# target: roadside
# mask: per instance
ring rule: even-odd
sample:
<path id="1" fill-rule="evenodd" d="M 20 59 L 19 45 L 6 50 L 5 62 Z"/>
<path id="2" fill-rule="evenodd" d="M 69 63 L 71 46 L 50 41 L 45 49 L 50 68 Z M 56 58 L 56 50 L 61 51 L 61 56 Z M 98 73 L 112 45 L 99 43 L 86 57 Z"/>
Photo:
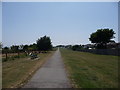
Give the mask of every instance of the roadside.
<path id="1" fill-rule="evenodd" d="M 2 76 L 2 87 L 5 88 L 17 88 L 22 87 L 26 82 L 27 84 L 27 82 L 31 77 L 37 70 L 38 69 L 40 68 L 49 57 L 51 57 L 54 52 L 55 51 L 51 51 L 47 53 L 41 53 L 38 55 L 39 59 L 33 60 L 29 60 L 31 59 L 27 57 L 25 58 L 21 58 L 10 61 L 5 62 L 1 63 L 3 64 L 2 71 L 3 75 Z"/>
<path id="2" fill-rule="evenodd" d="M 69 74 L 69 77 L 71 81 L 74 88 L 117 88 L 118 86 L 118 58 L 117 56 L 105 55 L 100 55 L 94 54 L 83 52 L 74 51 L 66 49 L 62 49 L 61 47 L 60 52 L 61 50 L 61 55 L 62 55 L 65 66 Z"/>
<path id="3" fill-rule="evenodd" d="M 53 56 L 49 58 L 46 62 L 33 76 L 30 80 L 23 88 L 71 88 L 70 82 L 65 71 L 64 64 L 62 60 L 61 55 L 59 51 L 59 48 L 53 55 Z"/>

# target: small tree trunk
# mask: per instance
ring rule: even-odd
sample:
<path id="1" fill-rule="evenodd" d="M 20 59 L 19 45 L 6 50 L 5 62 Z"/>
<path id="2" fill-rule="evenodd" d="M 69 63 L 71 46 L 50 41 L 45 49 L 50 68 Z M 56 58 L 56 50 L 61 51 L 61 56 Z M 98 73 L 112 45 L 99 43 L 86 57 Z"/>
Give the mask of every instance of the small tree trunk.
<path id="1" fill-rule="evenodd" d="M 27 56 L 27 52 L 25 52 L 26 57 Z"/>
<path id="2" fill-rule="evenodd" d="M 6 61 L 8 59 L 7 52 L 6 53 Z"/>
<path id="3" fill-rule="evenodd" d="M 20 55 L 19 54 L 19 50 L 18 53 L 18 59 Z"/>

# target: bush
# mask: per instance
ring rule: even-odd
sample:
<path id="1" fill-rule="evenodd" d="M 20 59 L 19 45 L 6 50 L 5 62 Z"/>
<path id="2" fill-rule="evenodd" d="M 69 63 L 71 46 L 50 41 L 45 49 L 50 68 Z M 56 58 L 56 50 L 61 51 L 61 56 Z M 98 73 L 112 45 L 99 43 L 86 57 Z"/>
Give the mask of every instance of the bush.
<path id="1" fill-rule="evenodd" d="M 81 49 L 81 46 L 79 45 L 74 45 L 73 47 L 72 45 L 72 50 L 76 51 L 77 50 Z"/>
<path id="2" fill-rule="evenodd" d="M 2 58 L 2 62 L 5 62 L 9 60 L 5 58 Z"/>

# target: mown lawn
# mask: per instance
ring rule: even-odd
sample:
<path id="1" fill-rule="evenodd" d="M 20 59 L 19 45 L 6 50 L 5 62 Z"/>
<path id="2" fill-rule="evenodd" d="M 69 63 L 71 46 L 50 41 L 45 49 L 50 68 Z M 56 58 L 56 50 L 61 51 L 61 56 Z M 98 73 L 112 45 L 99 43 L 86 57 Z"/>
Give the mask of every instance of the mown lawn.
<path id="1" fill-rule="evenodd" d="M 117 88 L 118 86 L 118 58 L 117 56 L 105 55 L 100 55 L 94 54 L 83 52 L 74 51 L 65 49 L 60 49 L 62 57 L 63 57 L 63 60 L 65 64 L 67 70 L 69 74 L 69 77 L 73 85 L 73 87 L 78 88 Z"/>
<path id="2" fill-rule="evenodd" d="M 38 55 L 39 59 L 33 60 L 35 59 L 31 60 L 30 57 L 21 58 L 17 58 L 14 60 L 9 61 L 5 62 L 2 63 L 2 87 L 5 88 L 13 88 L 20 87 L 26 83 L 35 72 L 38 68 L 40 68 L 45 61 L 55 52 L 53 51 L 46 53 L 42 53 Z"/>

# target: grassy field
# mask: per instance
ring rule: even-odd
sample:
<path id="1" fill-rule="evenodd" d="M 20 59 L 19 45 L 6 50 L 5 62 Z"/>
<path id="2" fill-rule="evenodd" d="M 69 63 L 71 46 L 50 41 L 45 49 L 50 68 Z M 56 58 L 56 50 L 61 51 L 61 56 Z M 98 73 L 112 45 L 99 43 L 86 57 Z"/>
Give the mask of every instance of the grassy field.
<path id="1" fill-rule="evenodd" d="M 46 53 L 41 53 L 38 55 L 39 59 L 33 60 L 30 59 L 30 57 L 21 58 L 17 58 L 14 60 L 9 61 L 5 62 L 3 62 L 2 69 L 3 76 L 2 77 L 2 87 L 5 88 L 13 88 L 20 87 L 26 83 L 35 72 L 38 68 L 41 68 L 39 67 L 43 65 L 42 64 L 55 52 L 53 51 Z"/>
<path id="2" fill-rule="evenodd" d="M 26 54 L 22 52 L 21 54 L 20 52 L 18 57 L 18 53 L 7 53 L 7 60 L 6 58 L 6 54 L 2 54 L 2 62 L 4 62 L 16 59 L 17 58 L 22 58 L 26 57 Z"/>
<path id="3" fill-rule="evenodd" d="M 65 49 L 60 49 L 62 57 L 63 57 L 63 60 L 65 64 L 67 70 L 69 74 L 69 77 L 73 85 L 73 87 L 80 88 L 117 88 L 118 86 L 118 58 L 117 56 L 101 55 L 94 54 L 83 52 L 74 51 Z"/>

